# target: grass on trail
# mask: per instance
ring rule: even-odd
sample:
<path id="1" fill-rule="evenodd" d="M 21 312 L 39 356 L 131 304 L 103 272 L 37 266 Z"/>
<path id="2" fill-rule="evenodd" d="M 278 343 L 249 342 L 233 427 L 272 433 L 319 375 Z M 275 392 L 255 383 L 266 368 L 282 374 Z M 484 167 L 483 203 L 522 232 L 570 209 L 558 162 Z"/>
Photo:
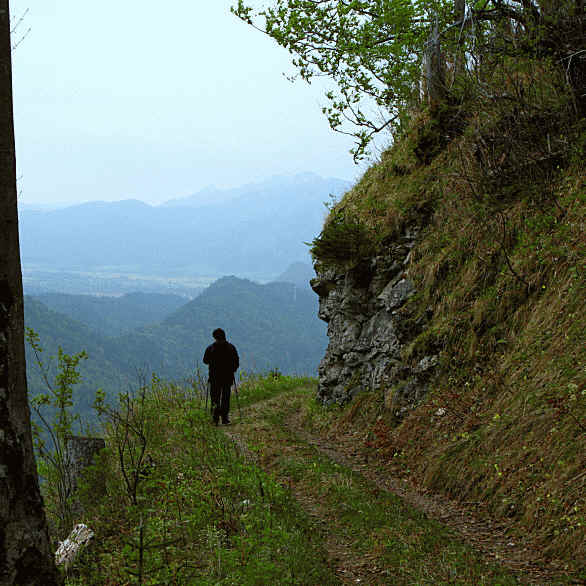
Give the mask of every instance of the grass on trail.
<path id="1" fill-rule="evenodd" d="M 288 417 L 313 398 L 307 388 L 290 392 L 276 400 L 259 403 L 246 411 L 244 420 L 230 432 L 244 439 L 260 464 L 284 487 L 289 489 L 322 528 L 327 527 L 326 545 L 341 580 L 377 584 L 517 584 L 515 576 L 503 569 L 489 565 L 471 548 L 466 545 L 451 531 L 405 504 L 398 497 L 378 489 L 374 483 L 323 455 L 286 425 Z"/>
<path id="2" fill-rule="evenodd" d="M 212 425 L 200 399 L 187 390 L 155 380 L 146 394 L 143 404 L 137 402 L 133 422 L 143 420 L 148 454 L 139 485 L 136 505 L 128 496 L 120 469 L 118 447 L 128 450 L 137 443 L 131 431 L 125 445 L 117 441 L 110 426 L 106 434 L 107 449 L 89 472 L 80 496 L 85 512 L 76 521 L 86 523 L 97 533 L 93 543 L 70 571 L 66 584 L 73 585 L 176 584 L 180 585 L 251 584 L 337 584 L 322 544 L 323 536 L 316 532 L 310 519 L 287 490 L 269 476 L 256 464 L 243 457 L 235 444 L 218 428 Z M 279 386 L 270 378 L 248 381 L 240 391 L 243 405 L 270 395 L 274 396 L 292 385 L 292 379 L 285 377 Z M 295 380 L 295 386 L 303 384 L 304 380 Z"/>

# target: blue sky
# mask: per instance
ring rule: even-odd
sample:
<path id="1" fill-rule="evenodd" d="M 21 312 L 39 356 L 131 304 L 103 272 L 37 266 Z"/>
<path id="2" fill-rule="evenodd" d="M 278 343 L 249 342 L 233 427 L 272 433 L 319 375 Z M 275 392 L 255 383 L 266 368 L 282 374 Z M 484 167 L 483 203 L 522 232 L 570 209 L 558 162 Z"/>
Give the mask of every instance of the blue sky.
<path id="1" fill-rule="evenodd" d="M 76 0 L 10 0 L 11 13 L 14 23 L 29 9 L 13 36 L 14 44 L 30 29 L 29 33 L 13 52 L 14 107 L 20 201 L 24 203 L 67 203 L 134 198 L 153 203 L 191 194 L 206 186 L 231 187 L 255 181 L 277 174 L 289 174 L 306 171 L 353 180 L 361 173 L 348 153 L 352 145 L 351 138 L 331 132 L 321 110 L 324 86 L 287 81 L 282 72 L 293 73 L 289 54 L 267 37 L 241 22 L 228 12 L 233 0 L 166 0 L 104 0 L 95 3 Z"/>

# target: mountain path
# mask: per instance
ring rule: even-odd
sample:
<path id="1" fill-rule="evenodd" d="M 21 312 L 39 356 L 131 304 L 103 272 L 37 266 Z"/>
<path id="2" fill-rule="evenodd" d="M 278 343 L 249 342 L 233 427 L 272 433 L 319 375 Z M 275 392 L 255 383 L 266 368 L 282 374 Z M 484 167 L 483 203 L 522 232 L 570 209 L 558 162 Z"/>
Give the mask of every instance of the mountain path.
<path id="1" fill-rule="evenodd" d="M 282 423 L 288 434 L 288 441 L 284 444 L 277 440 L 282 452 L 295 451 L 299 443 L 306 444 L 332 461 L 350 470 L 371 482 L 379 490 L 396 496 L 415 509 L 454 531 L 489 564 L 498 565 L 513 572 L 520 583 L 541 585 L 578 582 L 568 582 L 562 567 L 552 564 L 546 565 L 536 561 L 536 553 L 522 543 L 510 541 L 506 534 L 506 526 L 486 518 L 479 518 L 471 508 L 434 493 L 430 493 L 406 480 L 392 476 L 388 470 L 373 467 L 355 443 L 341 442 L 334 444 L 332 440 L 312 433 L 303 427 L 299 410 L 288 409 L 281 395 L 251 405 L 243 410 L 241 418 L 237 417 L 234 425 L 224 430 L 226 434 L 236 445 L 244 457 L 260 465 L 270 473 L 274 463 L 258 455 L 250 449 L 245 436 L 250 431 L 251 421 L 260 426 L 269 414 L 283 414 Z M 343 584 L 392 584 L 388 569 L 376 567 L 376 560 L 366 558 L 355 549 L 355 544 L 337 529 L 336 520 L 315 497 L 289 480 L 289 488 L 298 503 L 317 525 L 323 527 L 326 537 L 324 545 L 337 576 Z"/>
<path id="2" fill-rule="evenodd" d="M 331 564 L 337 577 L 342 584 L 384 584 L 373 567 L 369 567 L 369 560 L 354 551 L 350 543 L 341 536 L 333 527 L 333 520 L 325 508 L 303 490 L 291 483 L 289 487 L 294 498 L 304 511 L 311 519 L 314 526 L 321 528 L 324 536 L 324 546 Z M 238 422 L 229 429 L 224 429 L 225 434 L 232 440 L 243 457 L 248 460 L 257 464 L 270 471 L 271 466 L 262 463 L 257 455 L 251 450 L 239 431 L 241 427 Z M 254 408 L 260 404 L 256 404 L 245 410 L 245 417 L 250 417 L 258 411 Z M 261 402 L 266 406 L 272 400 Z"/>

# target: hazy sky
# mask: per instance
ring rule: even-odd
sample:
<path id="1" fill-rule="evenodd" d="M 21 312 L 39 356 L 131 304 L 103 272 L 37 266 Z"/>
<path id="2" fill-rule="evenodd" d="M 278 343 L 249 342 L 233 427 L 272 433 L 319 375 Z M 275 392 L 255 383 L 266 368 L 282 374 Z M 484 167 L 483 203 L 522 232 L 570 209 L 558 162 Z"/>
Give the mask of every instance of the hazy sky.
<path id="1" fill-rule="evenodd" d="M 300 81 L 292 84 L 281 73 L 293 71 L 289 54 L 268 38 L 238 20 L 228 10 L 236 0 L 103 0 L 97 3 L 78 0 L 10 0 L 12 21 L 16 22 L 28 8 L 28 13 L 13 35 L 13 44 L 32 29 L 13 53 L 15 115 L 20 201 L 24 203 L 72 202 L 134 198 L 154 203 L 189 195 L 206 186 L 232 187 L 274 175 L 308 171 L 353 180 L 359 172 L 348 152 L 352 145 L 351 138 L 331 132 L 321 109 L 323 89 Z"/>

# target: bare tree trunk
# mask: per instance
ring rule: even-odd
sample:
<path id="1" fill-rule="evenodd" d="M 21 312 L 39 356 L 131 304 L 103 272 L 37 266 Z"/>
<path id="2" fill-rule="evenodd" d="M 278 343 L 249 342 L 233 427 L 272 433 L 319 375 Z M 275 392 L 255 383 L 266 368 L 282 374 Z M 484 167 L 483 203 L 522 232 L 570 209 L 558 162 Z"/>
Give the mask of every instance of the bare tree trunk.
<path id="1" fill-rule="evenodd" d="M 462 36 L 464 33 L 464 29 L 466 14 L 466 5 L 465 0 L 455 0 L 454 5 L 454 21 L 457 23 L 461 23 L 456 29 L 456 37 L 457 41 L 455 44 L 454 66 L 453 77 L 455 81 L 459 75 L 463 73 L 464 67 L 464 52 L 462 48 Z"/>
<path id="2" fill-rule="evenodd" d="M 47 527 L 37 476 L 33 452 L 26 382 L 24 344 L 23 298 L 19 248 L 12 96 L 10 25 L 8 0 L 0 0 L 0 584 L 24 586 L 35 585 L 52 586 L 60 582 L 50 551 Z"/>
<path id="3" fill-rule="evenodd" d="M 432 106 L 436 106 L 444 101 L 446 85 L 445 87 L 444 64 L 441 49 L 439 25 L 436 17 L 436 21 L 426 44 L 424 58 L 424 77 L 427 100 Z"/>

